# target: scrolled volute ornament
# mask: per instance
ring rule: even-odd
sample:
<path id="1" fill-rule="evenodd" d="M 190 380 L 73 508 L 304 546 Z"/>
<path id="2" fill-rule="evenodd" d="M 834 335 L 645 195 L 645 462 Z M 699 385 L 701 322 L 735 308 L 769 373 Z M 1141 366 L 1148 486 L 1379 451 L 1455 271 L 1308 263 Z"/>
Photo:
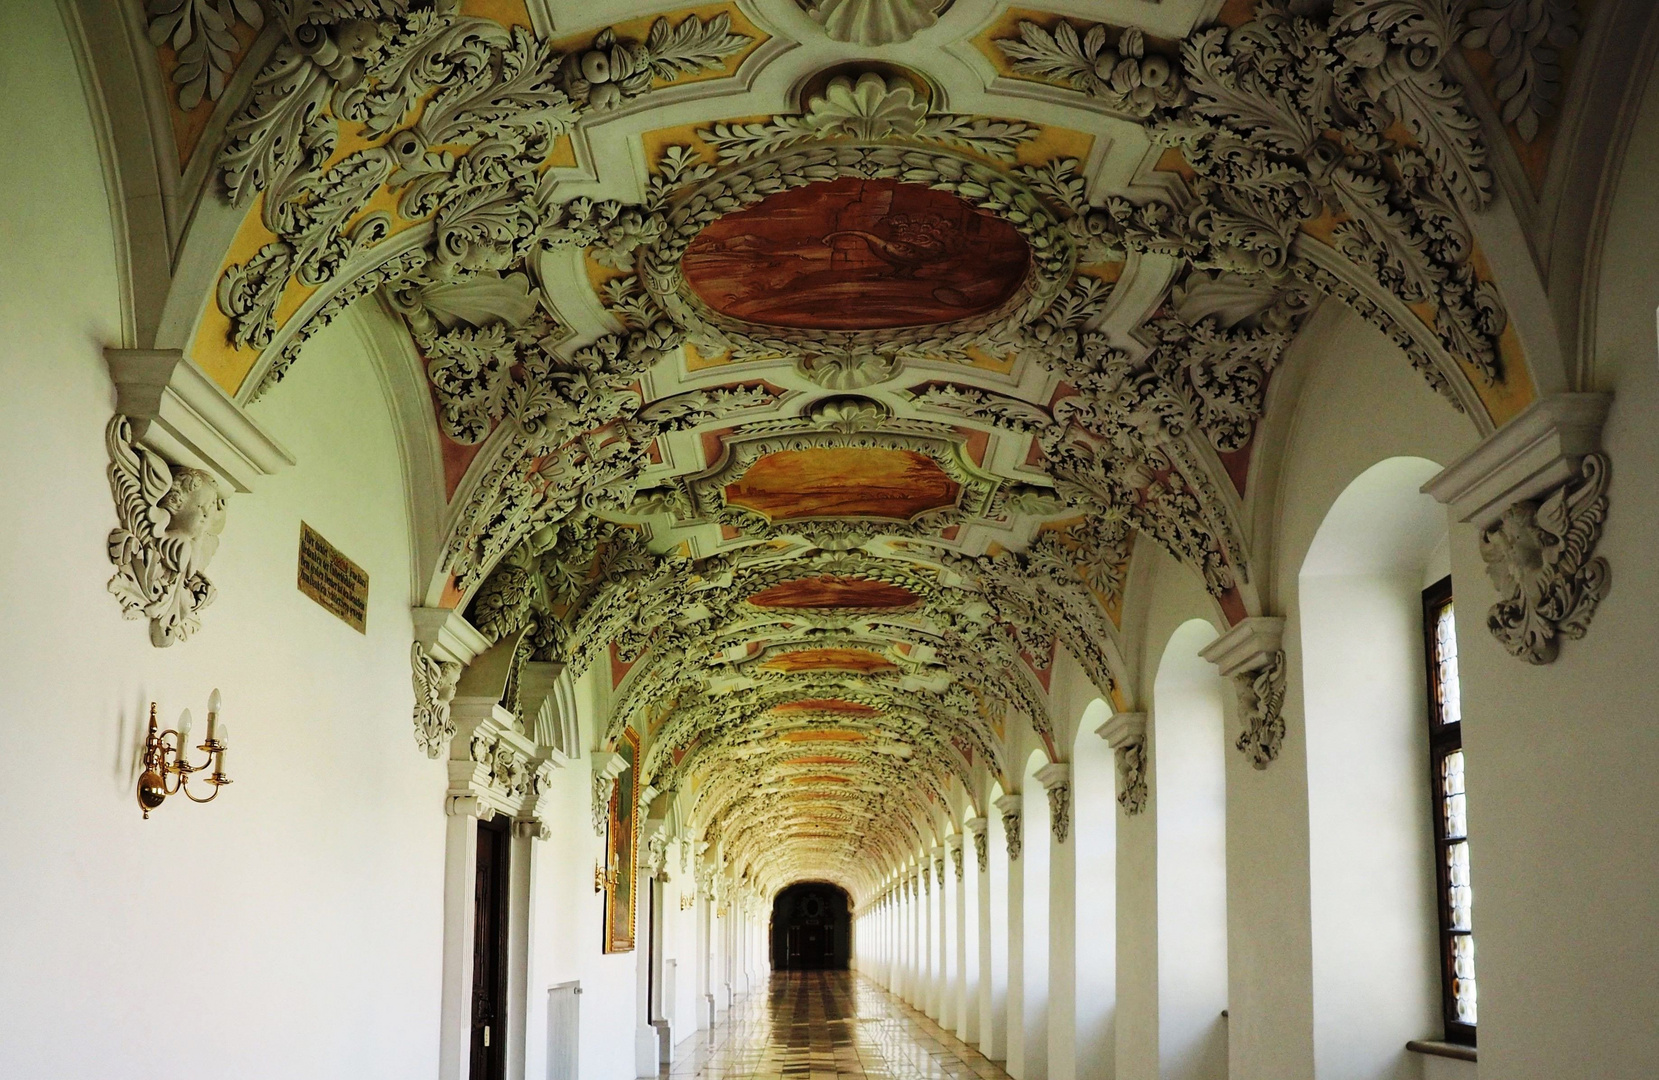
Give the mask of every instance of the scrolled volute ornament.
<path id="1" fill-rule="evenodd" d="M 1551 663 L 1556 658 L 1561 638 L 1583 638 L 1597 607 L 1610 589 L 1610 567 L 1604 558 L 1593 555 L 1607 511 L 1606 491 L 1610 465 L 1605 454 L 1591 453 L 1580 459 L 1578 480 L 1560 486 L 1542 498 L 1517 501 L 1480 534 L 1479 549 L 1489 577 L 1502 596 L 1488 611 L 1487 628 L 1511 655 L 1536 665 Z"/>

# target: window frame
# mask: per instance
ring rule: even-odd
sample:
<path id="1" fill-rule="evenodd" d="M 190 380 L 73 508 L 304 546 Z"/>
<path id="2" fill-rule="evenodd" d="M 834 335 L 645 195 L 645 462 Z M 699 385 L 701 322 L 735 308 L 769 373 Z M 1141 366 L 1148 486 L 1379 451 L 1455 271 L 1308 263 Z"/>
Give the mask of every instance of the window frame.
<path id="1" fill-rule="evenodd" d="M 1453 843 L 1462 842 L 1472 844 L 1467 826 L 1462 841 L 1447 838 L 1443 822 L 1445 794 L 1443 783 L 1442 763 L 1451 753 L 1462 752 L 1461 711 L 1457 723 L 1443 724 L 1437 682 L 1437 646 L 1435 630 L 1442 609 L 1455 603 L 1450 575 L 1422 590 L 1423 629 L 1430 782 L 1431 822 L 1436 879 L 1437 940 L 1440 962 L 1441 1010 L 1446 1042 L 1475 1047 L 1477 1025 L 1459 1021 L 1453 992 L 1454 972 L 1453 939 L 1463 936 L 1473 937 L 1473 930 L 1453 930 L 1450 901 L 1451 887 L 1448 851 Z"/>

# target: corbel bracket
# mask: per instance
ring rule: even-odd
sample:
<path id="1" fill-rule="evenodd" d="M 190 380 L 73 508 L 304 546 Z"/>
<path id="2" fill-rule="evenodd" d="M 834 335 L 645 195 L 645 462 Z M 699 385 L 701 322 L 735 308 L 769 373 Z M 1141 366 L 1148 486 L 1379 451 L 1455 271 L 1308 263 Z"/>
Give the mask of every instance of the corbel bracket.
<path id="1" fill-rule="evenodd" d="M 977 816 L 964 821 L 964 828 L 971 837 L 975 855 L 976 865 L 981 874 L 988 869 L 988 835 L 987 831 L 988 819 L 983 816 Z"/>
<path id="2" fill-rule="evenodd" d="M 1257 770 L 1262 770 L 1279 755 L 1285 730 L 1282 714 L 1285 682 L 1285 657 L 1281 647 L 1284 622 L 1282 617 L 1257 616 L 1244 619 L 1203 649 L 1199 655 L 1217 665 L 1219 673 L 1235 683 L 1244 730 L 1234 744 Z"/>
<path id="3" fill-rule="evenodd" d="M 1071 826 L 1071 765 L 1064 762 L 1052 762 L 1035 772 L 1036 779 L 1043 785 L 1049 800 L 1051 830 L 1055 840 L 1062 844 L 1068 839 Z"/>
<path id="4" fill-rule="evenodd" d="M 627 761 L 619 752 L 595 751 L 590 755 L 593 772 L 593 787 L 591 812 L 595 835 L 603 837 L 607 821 L 610 800 L 616 780 L 629 766 Z"/>
<path id="5" fill-rule="evenodd" d="M 1455 520 L 1480 528 L 1479 547 L 1489 577 L 1501 597 L 1488 611 L 1487 628 L 1511 655 L 1533 664 L 1547 664 L 1557 657 L 1561 638 L 1582 639 L 1598 605 L 1610 590 L 1610 567 L 1605 559 L 1594 555 L 1606 514 L 1610 463 L 1600 450 L 1600 431 L 1612 399 L 1607 394 L 1562 394 L 1541 398 L 1423 486 L 1422 490 L 1449 507 Z"/>
<path id="6" fill-rule="evenodd" d="M 995 801 L 995 807 L 1000 814 L 1005 832 L 1005 841 L 1010 862 L 1017 861 L 1021 858 L 1023 847 L 1022 822 L 1022 797 L 1017 794 L 1007 794 Z"/>
<path id="7" fill-rule="evenodd" d="M 1118 781 L 1117 800 L 1127 816 L 1135 816 L 1144 811 L 1148 796 L 1146 773 L 1145 739 L 1147 727 L 1147 717 L 1145 712 L 1116 712 L 1095 731 L 1114 751 Z"/>

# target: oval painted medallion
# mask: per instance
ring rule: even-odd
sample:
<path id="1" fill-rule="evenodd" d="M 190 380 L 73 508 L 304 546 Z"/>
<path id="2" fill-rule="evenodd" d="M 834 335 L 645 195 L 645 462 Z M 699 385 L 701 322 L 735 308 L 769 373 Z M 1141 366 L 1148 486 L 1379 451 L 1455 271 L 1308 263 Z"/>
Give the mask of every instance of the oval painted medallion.
<path id="1" fill-rule="evenodd" d="M 843 178 L 794 188 L 714 221 L 694 239 L 680 263 L 689 287 L 715 312 L 747 322 L 785 328 L 847 331 L 935 325 L 986 313 L 1008 301 L 1025 277 L 1030 262 L 1028 245 L 1013 226 L 943 191 L 895 181 Z"/>

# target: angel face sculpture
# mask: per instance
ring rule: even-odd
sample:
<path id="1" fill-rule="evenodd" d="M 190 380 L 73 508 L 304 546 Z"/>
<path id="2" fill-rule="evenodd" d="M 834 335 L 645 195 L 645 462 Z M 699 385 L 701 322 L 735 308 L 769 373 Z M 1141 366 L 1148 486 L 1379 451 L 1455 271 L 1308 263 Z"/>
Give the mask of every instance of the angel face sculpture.
<path id="1" fill-rule="evenodd" d="M 1607 508 L 1608 461 L 1602 454 L 1588 454 L 1580 463 L 1580 480 L 1559 487 L 1541 499 L 1516 502 L 1480 534 L 1480 550 L 1488 576 L 1502 597 L 1488 612 L 1488 628 L 1511 655 L 1538 665 L 1555 660 L 1561 638 L 1582 638 L 1601 599 L 1607 594 L 1610 582 L 1607 560 L 1593 556 Z"/>
<path id="2" fill-rule="evenodd" d="M 152 451 L 134 442 L 130 421 L 118 413 L 105 431 L 110 461 L 108 473 L 119 523 L 108 539 L 109 558 L 118 569 L 107 585 L 129 619 L 148 618 L 152 645 L 163 648 L 186 639 L 200 627 L 200 611 L 211 603 L 217 591 L 203 573 L 216 550 L 225 522 L 225 496 L 211 476 L 198 470 L 172 466 Z"/>

